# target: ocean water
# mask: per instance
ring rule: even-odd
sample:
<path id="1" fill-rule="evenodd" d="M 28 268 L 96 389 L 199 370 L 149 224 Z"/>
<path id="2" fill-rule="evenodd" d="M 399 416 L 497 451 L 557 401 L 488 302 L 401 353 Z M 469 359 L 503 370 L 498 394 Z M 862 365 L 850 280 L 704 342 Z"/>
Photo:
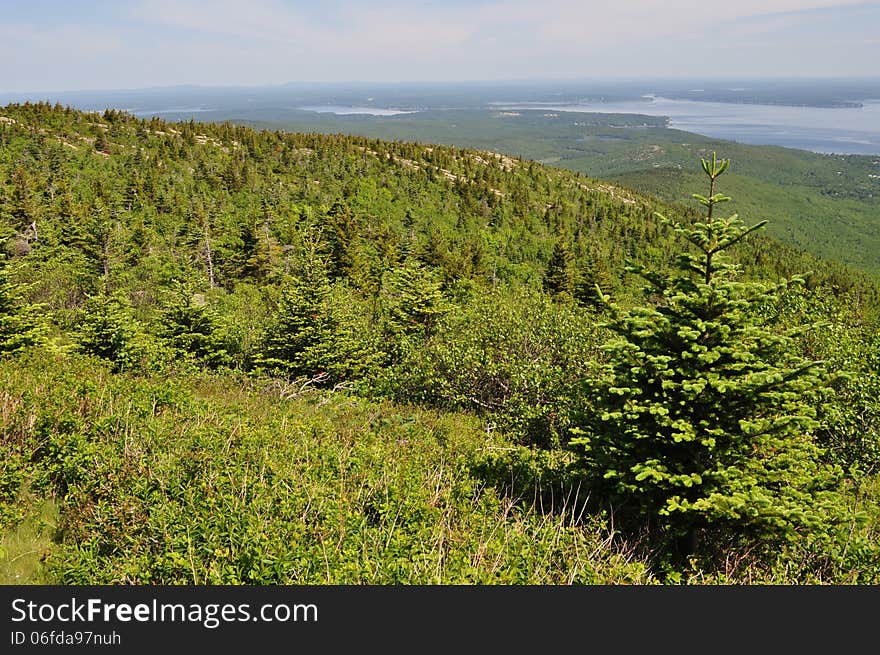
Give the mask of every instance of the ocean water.
<path id="1" fill-rule="evenodd" d="M 298 107 L 298 109 L 322 113 L 332 113 L 338 115 L 350 115 L 357 114 L 377 116 L 393 116 L 395 115 L 417 113 L 413 111 L 374 107 L 327 105 L 310 105 L 308 106 Z"/>
<path id="2" fill-rule="evenodd" d="M 658 96 L 646 96 L 640 101 L 575 103 L 568 104 L 538 103 L 491 103 L 499 109 L 534 109 L 575 112 L 606 113 L 627 113 L 669 117 L 669 127 L 712 137 L 757 145 L 775 145 L 824 153 L 880 155 L 880 99 L 864 100 L 862 108 L 826 108 L 708 102 L 670 99 Z"/>

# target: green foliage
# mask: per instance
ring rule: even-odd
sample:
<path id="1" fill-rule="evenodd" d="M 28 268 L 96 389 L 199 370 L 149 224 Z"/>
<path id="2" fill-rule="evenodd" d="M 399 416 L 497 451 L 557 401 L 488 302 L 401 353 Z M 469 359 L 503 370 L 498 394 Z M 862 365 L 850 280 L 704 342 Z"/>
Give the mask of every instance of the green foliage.
<path id="1" fill-rule="evenodd" d="M 401 266 L 386 272 L 382 279 L 381 297 L 383 308 L 386 313 L 388 330 L 394 335 L 430 335 L 439 321 L 450 307 L 441 289 L 442 285 L 435 274 L 417 261 L 408 260 Z"/>
<path id="2" fill-rule="evenodd" d="M 105 154 L 110 154 L 110 144 L 103 130 L 99 128 L 97 137 L 95 138 L 94 145 L 95 150 L 100 153 Z"/>
<path id="3" fill-rule="evenodd" d="M 872 356 L 866 361 L 863 369 L 841 379 L 834 385 L 835 401 L 824 405 L 819 416 L 823 424 L 818 434 L 820 444 L 825 447 L 826 458 L 847 468 L 856 467 L 865 472 L 871 473 L 880 470 L 880 363 L 877 356 L 880 350 L 875 344 Z"/>
<path id="4" fill-rule="evenodd" d="M 663 529 L 674 538 L 688 537 L 686 552 L 696 550 L 696 537 L 708 529 L 767 538 L 793 537 L 800 530 L 821 530 L 834 520 L 829 493 L 837 478 L 834 470 L 822 464 L 812 435 L 818 426 L 815 408 L 829 391 L 829 377 L 819 363 L 795 355 L 791 346 L 797 331 L 776 332 L 755 320 L 749 310 L 753 305 L 773 301 L 789 283 L 770 285 L 737 281 L 738 268 L 726 259 L 723 252 L 761 226 L 746 227 L 735 217 L 713 217 L 714 206 L 729 199 L 715 191 L 715 181 L 729 163 L 713 159 L 702 163 L 711 185 L 708 196 L 694 195 L 707 209 L 706 219 L 688 228 L 670 221 L 674 231 L 698 250 L 684 253 L 678 259 L 679 275 L 663 276 L 636 265 L 630 268 L 648 282 L 645 294 L 649 304 L 627 310 L 611 303 L 608 327 L 618 337 L 606 345 L 608 360 L 605 374 L 587 385 L 591 402 L 573 443 L 582 449 L 585 465 L 598 488 L 626 513 Z"/>
<path id="5" fill-rule="evenodd" d="M 330 264 L 328 272 L 331 278 L 348 277 L 357 276 L 364 264 L 362 255 L 360 251 L 359 228 L 359 222 L 348 206 L 337 200 L 324 217 L 323 225 Z"/>
<path id="6" fill-rule="evenodd" d="M 218 321 L 215 311 L 210 307 L 204 294 L 192 294 L 185 288 L 180 288 L 174 293 L 163 314 L 163 323 L 160 334 L 168 343 L 170 347 L 178 356 L 189 357 L 198 362 L 213 368 L 232 365 L 233 361 L 226 349 L 223 336 L 217 325 Z"/>
<path id="7" fill-rule="evenodd" d="M 52 499 L 40 502 L 25 494 L 18 503 L 25 508 L 22 520 L 15 522 L 15 528 L 4 531 L 0 530 L 0 584 L 6 585 L 17 584 L 48 584 L 44 570 L 44 561 L 51 552 L 53 534 L 57 528 L 58 516 L 58 506 Z M 0 520 L 0 526 L 5 525 L 5 521 Z"/>
<path id="8" fill-rule="evenodd" d="M 10 279 L 7 262 L 0 259 L 0 357 L 12 355 L 28 347 L 41 342 L 44 337 L 45 327 L 41 322 L 37 313 L 38 308 L 24 303 L 22 299 L 23 294 L 20 286 Z"/>
<path id="9" fill-rule="evenodd" d="M 244 230 L 242 239 L 244 248 L 242 255 L 244 262 L 241 273 L 245 276 L 251 277 L 262 281 L 270 281 L 277 278 L 281 270 L 281 257 L 282 249 L 271 232 L 268 218 L 260 225 L 248 225 Z"/>
<path id="10" fill-rule="evenodd" d="M 815 269 L 818 275 L 841 273 L 841 262 L 871 273 L 874 279 L 880 271 L 880 237 L 876 218 L 880 213 L 880 179 L 873 177 L 878 174 L 877 157 L 815 153 L 791 148 L 752 145 L 711 138 L 666 127 L 664 118 L 629 114 L 593 114 L 521 109 L 516 116 L 500 116 L 494 109 L 420 111 L 411 115 L 365 120 L 360 116 L 331 116 L 324 114 L 279 115 L 272 120 L 261 112 L 261 122 L 271 120 L 271 127 L 294 131 L 356 134 L 375 138 L 454 145 L 464 148 L 475 148 L 541 162 L 613 183 L 668 202 L 677 202 L 703 181 L 690 163 L 715 151 L 737 162 L 736 171 L 727 175 L 725 185 L 736 199 L 731 207 L 750 222 L 764 216 L 774 216 L 767 230 L 769 236 L 791 246 L 784 259 L 801 259 L 801 249 L 833 262 L 821 270 L 809 263 L 792 262 L 787 272 L 776 270 L 783 261 L 769 261 L 775 274 L 790 275 L 792 271 Z M 749 259 L 749 250 L 765 250 L 765 240 L 758 237 L 739 251 L 740 258 Z"/>
<path id="11" fill-rule="evenodd" d="M 599 257 L 590 257 L 581 268 L 575 282 L 574 295 L 575 299 L 584 306 L 599 309 L 603 304 L 603 296 L 606 295 L 610 297 L 616 285 L 608 267 Z"/>
<path id="12" fill-rule="evenodd" d="M 544 278 L 544 290 L 551 295 L 559 297 L 571 297 L 575 290 L 576 274 L 574 267 L 574 257 L 567 243 L 567 238 L 563 236 L 556 241 Z"/>
<path id="13" fill-rule="evenodd" d="M 880 342 L 876 323 L 865 320 L 863 305 L 857 294 L 847 294 L 839 298 L 824 293 L 819 289 L 798 285 L 790 287 L 772 302 L 754 307 L 756 317 L 781 329 L 791 329 L 801 325 L 816 325 L 815 329 L 806 330 L 790 345 L 798 355 L 824 361 L 827 369 L 838 373 L 832 383 L 833 394 L 830 401 L 817 406 L 817 418 L 822 424 L 816 434 L 818 442 L 824 449 L 823 458 L 848 470 L 855 467 L 869 473 L 876 470 L 880 461 Z"/>
<path id="14" fill-rule="evenodd" d="M 336 351 L 334 339 L 338 326 L 338 320 L 331 302 L 331 290 L 329 281 L 323 270 L 313 270 L 303 277 L 292 278 L 282 289 L 278 308 L 267 334 L 257 365 L 277 375 L 289 377 L 300 376 L 329 375 L 329 370 L 336 362 Z"/>
<path id="15" fill-rule="evenodd" d="M 232 359 L 234 367 L 243 371 L 252 370 L 265 337 L 266 327 L 272 319 L 273 304 L 275 304 L 274 290 L 239 281 L 232 292 L 228 293 L 221 289 L 207 295 L 212 307 L 216 308 L 216 333 L 222 336 L 222 347 Z"/>
<path id="16" fill-rule="evenodd" d="M 133 315 L 130 305 L 126 297 L 120 293 L 91 296 L 85 306 L 74 337 L 79 351 L 88 354 L 97 356 L 110 362 L 114 371 L 122 371 L 145 367 L 149 368 L 159 364 L 159 349 L 156 342 Z"/>
<path id="17" fill-rule="evenodd" d="M 555 305 L 547 297 L 499 290 L 495 295 L 477 298 L 446 315 L 430 338 L 410 348 L 400 362 L 388 370 L 385 382 L 389 394 L 401 400 L 475 412 L 485 416 L 492 427 L 508 432 L 522 442 L 550 446 L 563 440 L 568 423 L 568 415 L 578 381 L 590 373 L 598 344 L 594 326 L 585 319 L 584 312 L 573 305 Z"/>
<path id="18" fill-rule="evenodd" d="M 366 335 L 360 334 L 356 320 L 342 305 L 343 299 L 331 285 L 324 268 L 318 261 L 300 277 L 292 277 L 282 289 L 277 310 L 269 327 L 256 363 L 257 367 L 274 375 L 287 378 L 305 377 L 321 383 L 331 384 L 358 379 L 373 365 L 376 354 L 370 352 L 372 344 Z"/>
<path id="19" fill-rule="evenodd" d="M 304 394 L 292 400 L 281 400 L 272 388 L 224 376 L 158 381 L 115 374 L 80 355 L 61 359 L 43 356 L 31 358 L 23 369 L 0 362 L 0 385 L 6 404 L 3 416 L 0 467 L 14 465 L 36 492 L 59 495 L 58 529 L 46 555 L 43 576 L 55 583 L 202 584 L 588 584 L 649 581 L 645 565 L 603 545 L 607 533 L 600 519 L 577 521 L 570 514 L 544 515 L 537 507 L 512 503 L 474 477 L 471 464 L 490 444 L 480 423 L 471 418 L 360 400 L 344 395 Z M 16 503 L 15 496 L 2 495 L 0 508 Z"/>
<path id="20" fill-rule="evenodd" d="M 878 435 L 878 288 L 860 275 L 758 236 L 736 243 L 737 270 L 722 257 L 745 228 L 735 221 L 704 220 L 643 195 L 536 163 L 475 150 L 327 135 L 258 131 L 239 126 L 139 120 L 121 111 L 87 114 L 39 103 L 5 107 L 0 125 L 0 222 L 9 239 L 0 292 L 0 344 L 17 356 L 0 359 L 0 547 L 30 541 L 47 559 L 34 578 L 68 582 L 585 582 L 677 580 L 876 581 L 876 472 Z M 651 530 L 644 542 L 607 529 L 627 514 L 665 527 L 667 537 L 711 524 L 698 560 L 672 565 Z M 702 248 L 671 275 L 674 237 L 653 213 L 659 209 Z M 629 309 L 639 290 L 622 274 L 626 259 L 651 282 L 646 308 Z M 607 295 L 615 297 L 610 325 L 630 340 L 602 351 Z M 817 272 L 803 284 L 757 285 L 748 280 L 774 279 L 812 268 Z M 583 504 L 586 497 L 629 501 L 610 516 Z M 30 517 L 57 505 L 58 529 L 38 529 Z M 564 449 L 574 423 L 591 438 L 589 448 Z M 842 465 L 849 477 L 829 494 L 835 471 L 818 462 Z M 56 348 L 27 348 L 48 331 Z M 595 392 L 593 405 L 583 407 L 583 385 Z M 91 141 L 103 135 L 109 147 L 99 154 Z M 743 534 L 768 538 L 743 545 Z M 848 372 L 832 379 L 823 370 Z"/>

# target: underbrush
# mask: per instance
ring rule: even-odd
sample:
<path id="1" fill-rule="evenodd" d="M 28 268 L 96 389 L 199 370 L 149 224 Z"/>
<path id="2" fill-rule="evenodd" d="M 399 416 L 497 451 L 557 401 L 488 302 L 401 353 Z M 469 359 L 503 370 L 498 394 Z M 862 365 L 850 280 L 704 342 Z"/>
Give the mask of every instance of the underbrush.
<path id="1" fill-rule="evenodd" d="M 13 532 L 22 524 L 17 489 L 26 484 L 34 493 L 57 502 L 60 511 L 56 540 L 45 556 L 45 576 L 53 582 L 72 584 L 129 583 L 195 584 L 420 583 L 530 583 L 539 584 L 647 582 L 650 578 L 645 566 L 613 544 L 603 521 L 565 511 L 552 512 L 503 493 L 476 474 L 472 463 L 491 450 L 509 446 L 473 417 L 370 402 L 344 394 L 313 391 L 282 400 L 273 386 L 233 376 L 156 379 L 114 374 L 93 359 L 36 354 L 0 363 L 3 443 L 3 534 Z"/>
<path id="2" fill-rule="evenodd" d="M 608 508 L 596 507 L 570 452 L 517 445 L 476 417 L 367 400 L 342 392 L 305 388 L 292 395 L 282 384 L 240 376 L 181 372 L 162 379 L 112 372 L 95 358 L 34 352 L 0 362 L 0 571 L 7 582 L 84 584 L 649 584 L 657 582 L 703 584 L 876 583 L 880 578 L 880 481 L 876 476 L 853 481 L 841 492 L 853 511 L 853 521 L 837 530 L 808 535 L 774 550 L 736 543 L 670 569 L 649 534 L 623 531 Z"/>

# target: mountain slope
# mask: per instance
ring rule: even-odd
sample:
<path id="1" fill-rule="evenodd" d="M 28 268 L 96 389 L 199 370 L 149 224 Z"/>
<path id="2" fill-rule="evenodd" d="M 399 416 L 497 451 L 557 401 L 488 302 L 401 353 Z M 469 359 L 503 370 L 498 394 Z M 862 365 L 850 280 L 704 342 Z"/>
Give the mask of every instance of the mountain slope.
<path id="1" fill-rule="evenodd" d="M 623 267 L 633 259 L 662 274 L 683 248 L 653 212 L 689 220 L 697 214 L 583 175 L 489 152 L 345 136 L 256 131 L 242 126 L 138 120 L 119 111 L 90 114 L 42 104 L 0 109 L 0 219 L 6 250 L 0 272 L 0 579 L 75 583 L 571 583 L 673 581 L 877 581 L 877 481 L 869 475 L 880 453 L 877 288 L 865 276 L 766 238 L 752 240 L 738 251 L 746 277 L 766 279 L 814 269 L 810 283 L 747 306 L 748 319 L 794 336 L 774 343 L 850 375 L 833 379 L 815 433 L 824 466 L 843 466 L 850 473 L 831 491 L 837 508 L 865 510 L 851 523 L 830 525 L 785 543 L 722 542 L 700 553 L 699 570 L 664 546 L 664 534 L 622 531 L 584 485 L 584 463 L 568 445 L 581 417 L 597 411 L 584 389 L 603 372 L 610 335 L 596 285 L 623 305 L 657 303 Z"/>
<path id="2" fill-rule="evenodd" d="M 235 113 L 235 121 L 258 126 L 303 131 L 342 132 L 386 139 L 400 139 L 486 149 L 545 162 L 613 182 L 671 202 L 679 201 L 693 191 L 693 161 L 714 151 L 734 162 L 735 207 L 749 223 L 769 217 L 768 235 L 827 259 L 846 263 L 878 276 L 880 265 L 880 158 L 854 155 L 825 155 L 782 147 L 745 145 L 664 127 L 659 117 L 518 110 L 514 112 L 475 110 L 450 110 L 386 117 L 314 115 L 307 112 L 281 112 L 274 115 Z"/>
<path id="3" fill-rule="evenodd" d="M 482 284 L 517 281 L 538 285 L 557 239 L 569 240 L 576 268 L 606 267 L 618 283 L 627 257 L 662 266 L 670 250 L 670 238 L 652 214 L 656 209 L 675 217 L 681 212 L 652 198 L 556 168 L 479 151 L 350 137 L 258 131 L 227 125 L 141 121 L 121 113 L 87 114 L 42 105 L 10 106 L 2 110 L 2 215 L 6 226 L 16 234 L 15 247 L 36 267 L 67 267 L 95 288 L 103 275 L 113 288 L 116 278 L 141 277 L 143 286 L 175 276 L 206 283 L 210 264 L 216 285 L 231 287 L 237 280 L 281 274 L 290 268 L 291 253 L 309 229 L 318 229 L 324 239 L 344 238 L 358 260 L 358 285 L 375 285 L 388 265 L 411 255 L 442 270 L 446 280 L 470 279 Z M 844 267 L 819 260 L 766 238 L 741 253 L 753 274 L 777 276 L 810 270 L 842 291 L 858 286 L 863 296 L 874 294 L 874 286 Z M 35 298 L 55 304 L 68 302 L 51 296 L 45 285 Z M 328 232 L 348 232 L 331 238 Z"/>

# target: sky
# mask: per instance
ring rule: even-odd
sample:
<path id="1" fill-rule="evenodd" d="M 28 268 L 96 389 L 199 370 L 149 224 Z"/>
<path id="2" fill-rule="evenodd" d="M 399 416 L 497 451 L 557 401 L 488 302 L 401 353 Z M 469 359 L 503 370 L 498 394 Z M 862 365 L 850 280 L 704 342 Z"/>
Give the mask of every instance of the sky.
<path id="1" fill-rule="evenodd" d="M 210 86 L 255 86 L 302 82 L 375 82 L 567 79 L 734 77 L 877 77 L 880 72 L 880 1 L 814 0 L 461 0 L 0 0 L 0 91 L 59 91 L 89 89 L 123 89 L 190 84 Z"/>

